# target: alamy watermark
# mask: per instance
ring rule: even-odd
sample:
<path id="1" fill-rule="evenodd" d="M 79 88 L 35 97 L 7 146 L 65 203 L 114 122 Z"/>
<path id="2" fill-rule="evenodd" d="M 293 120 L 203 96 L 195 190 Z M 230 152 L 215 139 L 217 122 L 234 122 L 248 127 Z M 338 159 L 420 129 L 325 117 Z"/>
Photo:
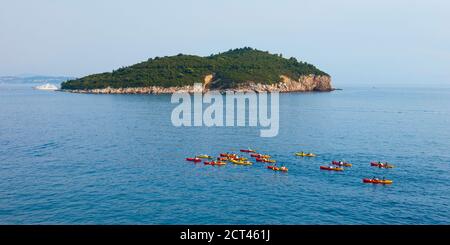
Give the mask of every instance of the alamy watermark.
<path id="1" fill-rule="evenodd" d="M 177 127 L 204 126 L 210 127 L 214 126 L 219 127 L 231 127 L 235 126 L 242 127 L 247 125 L 251 127 L 261 127 L 260 132 L 260 137 L 274 137 L 278 135 L 279 127 L 279 92 L 270 92 L 270 96 L 265 92 L 252 92 L 254 91 L 242 92 L 226 91 L 225 96 L 217 91 L 210 91 L 203 93 L 203 87 L 201 83 L 194 84 L 194 91 L 193 96 L 186 92 L 177 92 L 172 94 L 171 103 L 180 103 L 172 110 L 171 120 L 173 125 Z M 270 104 L 270 114 L 268 109 Z M 248 114 L 248 119 L 245 115 Z"/>

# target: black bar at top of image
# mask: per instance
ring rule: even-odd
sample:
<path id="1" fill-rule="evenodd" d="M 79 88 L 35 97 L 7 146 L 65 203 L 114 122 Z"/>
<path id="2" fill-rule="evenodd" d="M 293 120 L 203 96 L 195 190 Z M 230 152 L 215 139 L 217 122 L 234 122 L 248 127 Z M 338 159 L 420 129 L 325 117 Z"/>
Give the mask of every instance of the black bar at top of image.
<path id="1" fill-rule="evenodd" d="M 111 225 L 65 225 L 61 226 L 43 225 L 27 225 L 23 226 L 0 226 L 0 241 L 20 241 L 25 239 L 32 241 L 48 241 L 61 242 L 66 241 L 79 242 L 102 241 L 108 240 L 126 242 L 136 241 L 145 242 L 161 241 L 168 242 L 204 244 L 224 244 L 240 242 L 247 244 L 267 244 L 283 242 L 294 242 L 323 241 L 328 242 L 345 241 L 362 242 L 427 241 L 431 239 L 450 240 L 450 226 L 439 226 L 417 225 L 408 226 L 394 225 L 364 225 L 360 226 L 348 225 L 339 226 L 333 225 L 318 226 L 302 225 L 203 225 L 135 225 L 131 226 Z M 211 243 L 206 239 L 180 238 L 188 231 L 192 234 L 198 234 L 206 232 L 215 233 Z M 253 233 L 265 230 L 270 232 L 270 237 L 266 239 L 251 237 Z M 225 235 L 233 230 L 236 236 L 225 239 Z M 240 237 L 241 233 L 250 236 Z"/>

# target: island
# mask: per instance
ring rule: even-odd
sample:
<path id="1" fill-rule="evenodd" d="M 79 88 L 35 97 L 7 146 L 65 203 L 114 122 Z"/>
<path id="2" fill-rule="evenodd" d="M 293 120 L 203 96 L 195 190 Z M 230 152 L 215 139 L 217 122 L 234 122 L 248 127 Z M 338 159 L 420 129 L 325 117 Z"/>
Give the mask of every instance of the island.
<path id="1" fill-rule="evenodd" d="M 332 91 L 331 76 L 310 64 L 300 61 L 293 57 L 285 58 L 280 54 L 272 54 L 266 51 L 245 47 L 204 57 L 192 55 L 179 54 L 174 56 L 159 57 L 151 58 L 144 62 L 104 73 L 95 74 L 80 78 L 66 81 L 61 84 L 61 91 L 77 93 L 112 94 L 161 94 L 179 92 L 194 92 L 194 83 L 202 83 L 204 91 L 216 90 L 221 91 L 231 90 L 241 92 L 251 91 L 260 92 L 269 92 L 273 91 L 284 92 Z"/>

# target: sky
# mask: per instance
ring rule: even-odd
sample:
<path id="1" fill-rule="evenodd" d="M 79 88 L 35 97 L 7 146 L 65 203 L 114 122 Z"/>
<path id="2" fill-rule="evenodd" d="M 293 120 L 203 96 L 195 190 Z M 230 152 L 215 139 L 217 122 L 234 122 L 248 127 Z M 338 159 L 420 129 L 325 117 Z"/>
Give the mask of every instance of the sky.
<path id="1" fill-rule="evenodd" d="M 121 0 L 0 0 L 0 75 L 40 74 L 45 75 L 61 75 L 79 77 L 94 73 L 104 72 L 143 61 L 156 56 L 174 55 L 180 53 L 205 56 L 235 48 L 247 46 L 274 53 L 282 53 L 284 57 L 293 57 L 313 64 L 331 75 L 336 85 L 392 85 L 421 84 L 450 85 L 450 1 L 444 0 L 274 0 L 193 0 L 189 1 L 183 0 Z"/>

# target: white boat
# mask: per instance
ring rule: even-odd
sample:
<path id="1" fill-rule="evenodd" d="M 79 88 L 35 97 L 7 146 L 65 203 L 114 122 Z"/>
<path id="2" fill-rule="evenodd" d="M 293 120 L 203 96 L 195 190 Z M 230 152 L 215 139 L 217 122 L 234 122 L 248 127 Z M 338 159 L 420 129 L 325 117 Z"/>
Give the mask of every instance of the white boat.
<path id="1" fill-rule="evenodd" d="M 53 84 L 48 83 L 34 87 L 34 89 L 39 90 L 53 91 L 58 90 L 58 87 Z"/>

